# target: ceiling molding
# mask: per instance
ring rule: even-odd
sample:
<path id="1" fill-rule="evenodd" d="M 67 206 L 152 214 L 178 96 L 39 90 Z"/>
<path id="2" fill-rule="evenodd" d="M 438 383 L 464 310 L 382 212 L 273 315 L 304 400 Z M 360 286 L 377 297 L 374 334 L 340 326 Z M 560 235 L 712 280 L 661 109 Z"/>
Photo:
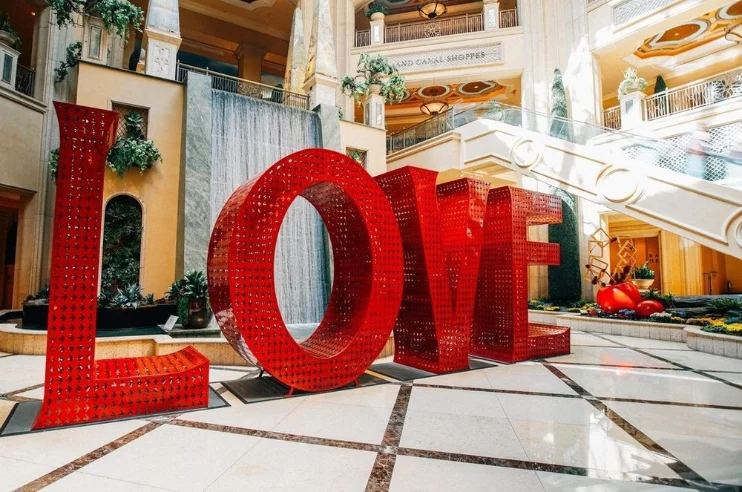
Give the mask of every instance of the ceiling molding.
<path id="1" fill-rule="evenodd" d="M 196 1 L 192 0 L 180 0 L 179 4 L 181 8 L 223 21 L 259 32 L 286 41 L 290 41 L 290 32 L 283 32 L 283 31 L 266 27 L 263 23 L 235 16 L 213 7 L 203 5 Z M 231 0 L 229 3 L 232 4 Z"/>

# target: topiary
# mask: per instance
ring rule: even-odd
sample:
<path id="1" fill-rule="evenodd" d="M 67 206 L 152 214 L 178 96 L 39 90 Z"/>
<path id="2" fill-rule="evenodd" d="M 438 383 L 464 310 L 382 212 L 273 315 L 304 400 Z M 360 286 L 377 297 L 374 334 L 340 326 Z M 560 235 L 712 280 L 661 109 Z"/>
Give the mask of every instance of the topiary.
<path id="1" fill-rule="evenodd" d="M 654 94 L 658 94 L 667 91 L 667 86 L 662 76 L 658 75 L 656 79 L 654 90 Z"/>
<path id="2" fill-rule="evenodd" d="M 579 247 L 579 223 L 578 219 L 576 197 L 563 190 L 556 188 L 552 188 L 551 193 L 560 197 L 562 208 L 562 222 L 558 224 L 549 224 L 548 229 L 549 242 L 560 244 L 560 265 L 548 267 L 549 293 L 550 299 L 555 302 L 571 302 L 580 300 L 582 295 L 581 270 Z"/>
<path id="3" fill-rule="evenodd" d="M 562 75 L 559 69 L 554 69 L 553 81 L 551 89 L 551 115 L 552 119 L 550 127 L 550 136 L 565 140 L 569 140 L 569 125 L 567 120 L 568 116 L 568 109 L 565 89 L 563 83 Z"/>

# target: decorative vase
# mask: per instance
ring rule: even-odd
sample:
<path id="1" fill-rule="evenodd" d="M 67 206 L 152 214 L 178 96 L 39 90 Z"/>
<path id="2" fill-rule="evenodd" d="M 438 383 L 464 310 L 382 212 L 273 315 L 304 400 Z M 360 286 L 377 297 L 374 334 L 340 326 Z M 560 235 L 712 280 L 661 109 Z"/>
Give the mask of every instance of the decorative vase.
<path id="1" fill-rule="evenodd" d="M 372 12 L 370 19 L 374 21 L 381 20 L 385 18 L 385 14 L 382 12 L 374 12 L 373 14 Z"/>
<path id="2" fill-rule="evenodd" d="M 373 95 L 380 95 L 381 93 L 382 85 L 380 84 L 370 84 L 369 87 L 369 92 Z"/>
<path id="3" fill-rule="evenodd" d="M 187 322 L 185 328 L 190 329 L 201 329 L 205 328 L 210 324 L 212 316 L 212 311 L 208 307 L 204 307 L 199 310 L 189 314 Z"/>
<path id="4" fill-rule="evenodd" d="M 632 283 L 639 289 L 642 290 L 646 290 L 650 289 L 654 282 L 654 279 L 632 279 Z"/>
<path id="5" fill-rule="evenodd" d="M 16 36 L 15 36 L 9 32 L 1 30 L 0 31 L 0 44 L 4 44 L 8 46 L 8 47 L 12 47 L 15 43 L 17 40 Z"/>

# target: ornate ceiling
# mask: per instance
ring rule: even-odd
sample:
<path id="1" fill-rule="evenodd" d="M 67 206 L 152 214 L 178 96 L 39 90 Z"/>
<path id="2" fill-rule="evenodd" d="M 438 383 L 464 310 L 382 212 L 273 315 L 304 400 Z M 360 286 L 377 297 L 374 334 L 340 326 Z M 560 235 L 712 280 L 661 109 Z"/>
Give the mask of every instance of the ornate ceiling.
<path id="1" fill-rule="evenodd" d="M 476 102 L 490 99 L 497 95 L 504 94 L 507 88 L 499 84 L 493 80 L 488 81 L 477 81 L 458 84 L 439 84 L 415 88 L 408 88 L 405 92 L 405 98 L 400 102 L 387 107 L 390 109 L 400 109 L 413 106 L 418 107 L 424 102 L 432 100 L 444 100 L 450 104 L 462 102 Z"/>
<path id="2" fill-rule="evenodd" d="M 637 58 L 646 59 L 656 57 L 672 57 L 687 52 L 723 37 L 725 28 L 731 24 L 742 21 L 742 1 L 738 1 L 720 9 L 709 12 L 698 18 L 686 23 L 672 28 L 645 40 L 642 44 L 634 53 Z"/>

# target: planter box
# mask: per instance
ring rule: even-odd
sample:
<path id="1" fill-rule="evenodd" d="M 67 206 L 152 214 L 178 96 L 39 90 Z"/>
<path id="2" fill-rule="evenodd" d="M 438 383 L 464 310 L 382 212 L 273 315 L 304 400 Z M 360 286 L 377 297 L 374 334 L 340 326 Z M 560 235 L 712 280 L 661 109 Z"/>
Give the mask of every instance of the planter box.
<path id="1" fill-rule="evenodd" d="M 158 304 L 134 309 L 98 308 L 97 319 L 97 330 L 102 331 L 146 327 L 155 327 L 166 322 L 170 315 L 176 315 L 176 304 Z M 49 309 L 49 305 L 23 305 L 23 325 L 24 329 L 46 330 Z"/>
<path id="2" fill-rule="evenodd" d="M 689 326 L 684 329 L 687 339 L 687 345 L 691 349 L 711 354 L 729 357 L 731 358 L 742 359 L 742 337 L 718 333 L 705 332 L 701 328 Z"/>
<path id="3" fill-rule="evenodd" d="M 557 321 L 558 317 L 568 315 L 573 315 L 573 313 L 569 313 L 562 311 L 554 311 L 532 310 L 528 310 L 528 317 L 529 323 L 536 324 L 541 324 L 545 325 L 558 326 Z"/>
<path id="4" fill-rule="evenodd" d="M 678 324 L 669 324 L 628 320 L 623 320 L 573 315 L 564 315 L 557 318 L 558 326 L 564 326 L 576 330 L 605 334 L 670 341 L 682 343 L 686 341 L 686 325 Z"/>

